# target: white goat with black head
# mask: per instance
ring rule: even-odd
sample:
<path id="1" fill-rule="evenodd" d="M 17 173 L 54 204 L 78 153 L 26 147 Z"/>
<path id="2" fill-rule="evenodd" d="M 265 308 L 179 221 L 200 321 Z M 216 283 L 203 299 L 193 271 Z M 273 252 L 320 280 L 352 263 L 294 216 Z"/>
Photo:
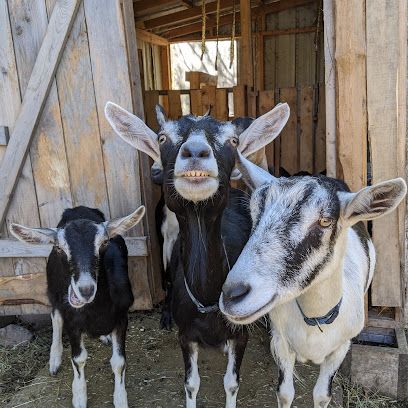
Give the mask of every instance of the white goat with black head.
<path id="1" fill-rule="evenodd" d="M 229 266 L 234 264 L 249 237 L 251 222 L 242 192 L 230 189 L 230 177 L 235 165 L 237 148 L 247 156 L 272 141 L 280 132 L 289 117 L 288 104 L 279 105 L 272 111 L 255 120 L 238 140 L 237 130 L 233 124 L 220 122 L 209 116 L 199 117 L 187 116 L 175 121 L 168 121 L 161 106 L 156 107 L 159 130 L 157 135 L 138 118 L 114 104 L 108 103 L 105 109 L 106 117 L 118 134 L 126 141 L 148 155 L 164 169 L 164 181 L 163 185 L 165 204 L 176 215 L 180 230 L 172 252 L 170 264 L 173 287 L 171 310 L 172 316 L 179 329 L 179 340 L 185 364 L 185 380 L 186 402 L 188 408 L 196 408 L 196 398 L 200 382 L 198 371 L 198 346 L 221 348 L 227 346 L 229 362 L 224 380 L 227 408 L 235 408 L 239 383 L 239 371 L 248 337 L 247 329 L 234 330 L 218 311 L 218 302 L 222 286 L 229 271 Z"/>
<path id="2" fill-rule="evenodd" d="M 134 300 L 128 274 L 127 251 L 125 241 L 120 235 L 136 225 L 143 216 L 145 211 L 143 205 L 129 216 L 105 222 L 103 214 L 96 209 L 81 206 L 65 210 L 57 228 L 29 228 L 16 224 L 10 226 L 11 233 L 23 242 L 30 244 L 53 244 L 53 249 L 49 256 L 46 270 L 48 295 L 52 308 L 53 338 L 50 355 L 50 373 L 56 374 L 61 364 L 62 350 L 62 330 L 65 329 L 70 341 L 74 376 L 72 387 L 73 396 L 72 403 L 75 408 L 84 408 L 87 404 L 86 380 L 84 371 L 87 355 L 83 340 L 85 334 L 91 337 L 102 337 L 106 343 L 108 337 L 112 342 L 113 353 L 110 362 L 115 377 L 114 404 L 116 408 L 127 408 L 127 394 L 125 388 L 125 339 L 128 321 L 127 312 Z"/>
<path id="3" fill-rule="evenodd" d="M 293 177 L 277 179 L 240 156 L 238 166 L 247 184 L 254 189 L 250 205 L 253 224 L 252 235 L 227 278 L 220 299 L 220 310 L 235 324 L 248 324 L 269 312 L 273 328 L 271 345 L 279 370 L 279 382 L 277 393 L 279 407 L 290 407 L 294 397 L 293 374 L 296 357 L 301 362 L 308 360 L 320 365 L 320 373 L 313 391 L 314 404 L 315 408 L 326 408 L 330 400 L 332 379 L 348 351 L 351 339 L 362 330 L 364 323 L 364 295 L 372 279 L 375 263 L 374 247 L 362 221 L 378 218 L 394 210 L 406 194 L 406 183 L 400 178 L 365 188 L 353 194 L 342 181 L 322 176 Z"/>

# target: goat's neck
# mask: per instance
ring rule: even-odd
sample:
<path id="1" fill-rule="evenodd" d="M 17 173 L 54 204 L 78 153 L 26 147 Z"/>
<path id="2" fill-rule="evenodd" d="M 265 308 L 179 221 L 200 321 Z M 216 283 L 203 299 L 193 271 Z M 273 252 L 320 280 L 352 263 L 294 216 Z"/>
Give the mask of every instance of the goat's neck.
<path id="1" fill-rule="evenodd" d="M 226 258 L 221 233 L 221 224 L 222 212 L 219 216 L 209 215 L 205 210 L 189 209 L 181 216 L 177 215 L 180 227 L 181 242 L 182 250 L 182 260 L 185 278 L 191 290 L 200 302 L 206 305 L 209 303 L 217 302 L 221 292 L 222 286 L 228 272 L 226 265 Z"/>
<path id="2" fill-rule="evenodd" d="M 300 295 L 297 299 L 302 310 L 306 316 L 311 318 L 324 316 L 339 302 L 343 294 L 344 264 L 344 260 L 347 244 L 347 233 L 341 235 L 335 244 L 335 248 L 332 260 L 329 263 L 319 275 L 324 275 L 324 278 L 316 278 L 317 282 Z"/>

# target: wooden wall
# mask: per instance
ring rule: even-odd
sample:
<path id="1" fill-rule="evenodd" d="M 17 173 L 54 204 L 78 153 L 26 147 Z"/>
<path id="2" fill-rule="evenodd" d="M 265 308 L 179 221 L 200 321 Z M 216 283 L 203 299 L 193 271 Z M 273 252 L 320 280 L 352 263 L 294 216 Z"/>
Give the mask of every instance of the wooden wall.
<path id="1" fill-rule="evenodd" d="M 49 24 L 54 11 L 58 13 L 56 21 L 62 24 L 69 16 L 65 8 L 73 3 L 78 4 L 76 14 L 54 75 L 50 79 L 50 86 L 43 109 L 38 118 L 26 158 L 1 229 L 0 250 L 0 314 L 40 313 L 48 310 L 45 289 L 46 254 L 50 247 L 20 248 L 15 241 L 7 240 L 9 224 L 15 222 L 31 227 L 56 227 L 64 208 L 80 205 L 100 208 L 107 219 L 123 216 L 133 211 L 142 203 L 143 187 L 141 182 L 143 175 L 140 169 L 139 153 L 132 149 L 115 134 L 104 117 L 104 106 L 109 99 L 129 110 L 133 109 L 126 40 L 121 3 L 117 0 L 63 0 L 54 7 L 56 0 L 15 0 L 0 2 L 0 59 L 4 67 L 0 73 L 0 126 L 7 126 L 10 130 L 9 146 L 0 146 L 0 162 L 4 158 L 0 171 L 0 194 L 4 194 L 8 182 L 4 176 L 10 169 L 5 168 L 8 158 L 18 144 L 20 136 L 14 132 L 26 118 L 19 116 L 21 106 L 27 103 L 26 92 L 28 88 L 36 105 L 43 102 L 35 99 L 36 88 L 28 86 L 37 69 L 48 62 L 37 58 L 45 44 L 55 34 Z M 147 267 L 149 246 L 143 222 L 129 232 L 129 273 L 135 297 L 133 308 L 146 309 L 161 299 L 161 281 Z"/>

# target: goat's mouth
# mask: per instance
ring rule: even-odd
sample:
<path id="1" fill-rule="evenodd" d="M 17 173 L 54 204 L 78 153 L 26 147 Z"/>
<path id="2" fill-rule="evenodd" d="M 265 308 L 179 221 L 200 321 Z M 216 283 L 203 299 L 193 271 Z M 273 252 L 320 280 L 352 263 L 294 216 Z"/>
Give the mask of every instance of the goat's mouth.
<path id="1" fill-rule="evenodd" d="M 68 289 L 68 299 L 71 306 L 75 308 L 79 308 L 83 307 L 86 303 L 86 302 L 81 301 L 78 297 L 73 288 L 71 284 Z"/>
<path id="2" fill-rule="evenodd" d="M 174 186 L 176 190 L 184 199 L 196 202 L 206 200 L 213 196 L 217 192 L 219 185 L 218 174 L 213 172 L 198 170 L 179 172 L 178 174 L 174 174 Z"/>
<path id="3" fill-rule="evenodd" d="M 216 174 L 212 173 L 213 172 L 199 171 L 187 171 L 189 172 L 184 172 L 177 175 L 174 175 L 178 178 L 182 178 L 190 180 L 195 181 L 196 178 L 198 181 L 209 178 L 217 178 Z"/>
<path id="4" fill-rule="evenodd" d="M 266 314 L 272 309 L 276 301 L 278 295 L 276 294 L 267 302 L 257 309 L 248 313 L 242 314 L 237 314 L 231 313 L 230 307 L 225 305 L 223 299 L 223 294 L 221 294 L 220 305 L 220 310 L 232 323 L 242 325 L 248 324 L 252 323 Z"/>

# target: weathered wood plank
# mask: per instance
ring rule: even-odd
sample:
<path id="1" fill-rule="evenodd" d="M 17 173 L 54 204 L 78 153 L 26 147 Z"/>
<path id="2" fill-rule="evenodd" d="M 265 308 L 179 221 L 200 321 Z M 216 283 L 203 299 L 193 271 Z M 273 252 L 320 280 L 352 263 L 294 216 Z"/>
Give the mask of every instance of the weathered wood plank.
<path id="1" fill-rule="evenodd" d="M 287 102 L 290 108 L 290 116 L 287 123 L 281 133 L 281 166 L 291 174 L 293 174 L 299 171 L 298 164 L 298 160 L 299 154 L 298 149 L 297 126 L 297 88 L 287 88 L 285 89 L 280 89 L 280 102 Z"/>
<path id="2" fill-rule="evenodd" d="M 224 121 L 228 121 L 229 117 L 228 106 L 228 93 L 226 89 L 216 89 L 216 100 L 217 100 L 215 112 L 215 117 L 217 120 Z"/>
<path id="3" fill-rule="evenodd" d="M 159 92 L 157 91 L 146 91 L 145 94 L 145 118 L 146 118 L 145 122 L 153 131 L 157 131 L 158 127 L 159 127 L 156 118 L 155 107 L 159 102 Z"/>
<path id="4" fill-rule="evenodd" d="M 397 2 L 391 7 L 384 8 L 384 2 L 379 0 L 373 0 L 366 3 L 367 28 L 367 99 L 368 127 L 371 155 L 371 171 L 373 184 L 400 176 L 399 164 L 398 137 L 400 137 L 398 126 L 398 96 L 395 90 L 399 88 L 398 79 L 399 35 L 399 8 Z M 398 211 L 394 212 L 373 222 L 373 241 L 376 248 L 376 268 L 372 284 L 372 305 L 377 306 L 402 306 L 401 291 L 401 255 Z"/>
<path id="5" fill-rule="evenodd" d="M 83 3 L 78 10 L 77 17 L 73 26 L 56 74 L 65 140 L 65 145 L 68 161 L 73 204 L 99 208 L 104 214 L 106 218 L 110 219 L 110 213 L 104 169 L 95 98 L 95 93 L 93 83 L 91 62 L 89 53 L 88 40 Z M 49 6 L 53 3 L 49 0 Z"/>
<path id="6" fill-rule="evenodd" d="M 182 116 L 182 112 L 180 96 L 180 91 L 175 91 L 177 90 L 171 91 L 169 89 L 168 93 L 169 113 L 168 117 L 173 120 L 177 120 L 178 119 Z"/>
<path id="7" fill-rule="evenodd" d="M 0 59 L 2 67 L 0 71 L 0 123 L 7 126 L 12 130 L 21 106 L 21 102 L 16 63 L 14 53 L 13 41 L 8 10 L 7 2 L 3 1 L 0 4 Z M 12 259 L 8 258 L 4 258 L 0 260 L 0 276 L 5 276 L 13 274 L 14 268 Z M 9 306 L 6 314 L 21 314 L 21 306 Z M 8 237 L 7 225 L 3 225 L 3 227 L 0 226 L 0 237 Z M 2 163 L 6 148 L 5 146 L 0 146 L 0 165 Z M 6 312 L 4 308 L 0 308 L 0 316 Z"/>
<path id="8" fill-rule="evenodd" d="M 335 13 L 336 49 L 335 53 L 336 71 L 336 95 L 337 117 L 337 132 L 336 130 L 338 169 L 337 177 L 345 180 L 352 191 L 357 191 L 366 186 L 367 182 L 367 125 L 366 102 L 366 38 L 365 3 L 358 0 L 351 0 L 341 5 L 335 1 Z"/>
<path id="9" fill-rule="evenodd" d="M 277 62 L 276 57 L 278 36 L 263 36 L 264 44 L 264 59 L 263 63 L 264 67 L 264 76 L 263 81 L 265 90 L 272 90 L 276 88 L 276 68 Z M 276 30 L 278 26 L 278 14 L 274 13 L 266 16 L 265 20 L 266 30 Z"/>
<path id="10" fill-rule="evenodd" d="M 205 114 L 211 107 L 211 112 L 215 112 L 216 110 L 216 86 L 212 85 L 204 85 L 201 91 L 202 109 L 202 114 Z"/>
<path id="11" fill-rule="evenodd" d="M 264 91 L 259 91 L 258 102 L 258 108 L 260 116 L 266 113 L 272 109 L 275 105 L 275 90 L 266 90 Z M 275 153 L 274 149 L 276 143 L 272 142 L 265 147 L 267 162 L 269 167 L 275 165 L 275 160 L 274 157 Z"/>
<path id="12" fill-rule="evenodd" d="M 136 28 L 136 32 L 137 38 L 148 43 L 161 46 L 166 46 L 169 44 L 168 43 L 167 39 L 154 34 L 141 29 Z"/>
<path id="13" fill-rule="evenodd" d="M 24 165 L 30 143 L 33 135 L 33 131 L 38 123 L 39 115 L 43 108 L 53 80 L 54 75 L 77 10 L 80 0 L 65 0 L 58 3 L 52 16 L 29 81 L 19 116 L 16 123 L 0 169 L 0 224 L 2 224 L 11 200 L 12 194 L 15 189 L 18 177 Z"/>
<path id="14" fill-rule="evenodd" d="M 234 112 L 234 116 L 235 118 L 248 116 L 247 95 L 246 96 L 247 90 L 245 85 L 241 85 L 239 86 L 234 86 L 233 89 L 233 96 Z"/>
<path id="15" fill-rule="evenodd" d="M 198 116 L 202 115 L 202 109 L 201 92 L 200 88 L 195 90 L 191 90 L 190 95 L 190 114 Z"/>
<path id="16" fill-rule="evenodd" d="M 241 39 L 239 43 L 240 48 L 240 62 L 241 66 L 240 73 L 240 78 L 238 78 L 238 83 L 241 85 L 247 85 L 249 90 L 254 86 L 253 62 L 252 45 L 252 30 L 251 11 L 251 7 L 250 0 L 240 0 L 241 34 Z"/>
<path id="17" fill-rule="evenodd" d="M 22 201 L 19 207 L 19 213 L 12 218 L 22 224 L 40 225 L 44 227 L 56 226 L 64 209 L 72 205 L 69 177 L 60 110 L 55 79 L 54 78 L 45 104 L 33 136 L 30 148 L 30 156 L 32 172 L 29 177 L 34 176 L 35 190 L 30 198 L 27 194 L 26 181 L 21 177 L 13 200 Z M 48 24 L 46 5 L 44 0 L 38 1 L 34 3 L 27 0 L 18 0 L 10 3 L 10 18 L 13 29 L 13 36 L 21 94 L 23 99 L 42 42 L 46 33 Z M 39 212 L 40 224 L 34 219 L 32 212 Z M 13 208 L 13 202 L 10 208 L 8 218 Z"/>
<path id="18" fill-rule="evenodd" d="M 52 245 L 28 245 L 13 239 L 0 239 L 0 258 L 11 257 L 33 258 L 34 257 L 48 257 L 52 249 Z M 135 256 L 140 257 L 149 255 L 148 238 L 146 237 L 125 237 L 125 241 L 128 249 L 128 256 Z"/>
<path id="19" fill-rule="evenodd" d="M 319 173 L 325 169 L 326 169 L 326 117 L 325 88 L 324 84 L 320 84 L 319 89 L 319 93 L 318 110 L 316 127 L 315 140 L 315 154 L 314 173 Z"/>
<path id="20" fill-rule="evenodd" d="M 303 86 L 300 91 L 300 138 L 299 142 L 300 146 L 300 171 L 308 171 L 309 173 L 313 173 L 313 102 L 313 86 Z"/>

